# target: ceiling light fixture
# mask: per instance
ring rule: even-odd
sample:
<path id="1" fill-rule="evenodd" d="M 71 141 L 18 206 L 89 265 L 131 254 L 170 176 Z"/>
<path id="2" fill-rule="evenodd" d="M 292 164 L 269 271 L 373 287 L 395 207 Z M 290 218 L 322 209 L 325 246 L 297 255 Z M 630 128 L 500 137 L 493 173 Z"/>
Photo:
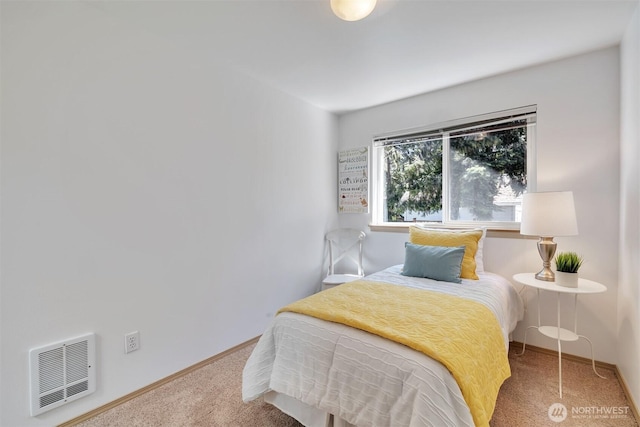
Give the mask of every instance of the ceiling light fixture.
<path id="1" fill-rule="evenodd" d="M 377 0 L 331 0 L 330 3 L 334 14 L 345 21 L 355 21 L 363 19 L 371 13 L 375 7 Z"/>

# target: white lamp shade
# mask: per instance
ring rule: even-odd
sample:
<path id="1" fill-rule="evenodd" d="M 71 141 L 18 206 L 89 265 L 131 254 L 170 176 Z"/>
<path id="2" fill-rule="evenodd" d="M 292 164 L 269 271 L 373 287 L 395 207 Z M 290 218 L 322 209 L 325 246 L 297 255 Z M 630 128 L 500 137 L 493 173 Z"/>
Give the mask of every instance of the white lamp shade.
<path id="1" fill-rule="evenodd" d="M 529 193 L 524 194 L 522 203 L 521 234 L 526 235 L 549 237 L 578 235 L 578 231 L 573 194 L 570 190 L 562 192 L 551 192 Z"/>
<path id="2" fill-rule="evenodd" d="M 356 21 L 364 18 L 370 14 L 375 7 L 377 0 L 331 0 L 330 3 L 334 14 L 345 21 Z"/>

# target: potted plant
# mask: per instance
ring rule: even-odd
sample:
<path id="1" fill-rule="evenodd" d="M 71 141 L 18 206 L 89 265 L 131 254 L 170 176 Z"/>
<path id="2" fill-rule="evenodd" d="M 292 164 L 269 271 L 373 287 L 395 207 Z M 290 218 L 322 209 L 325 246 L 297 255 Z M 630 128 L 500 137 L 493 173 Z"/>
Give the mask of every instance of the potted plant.
<path id="1" fill-rule="evenodd" d="M 583 258 L 574 252 L 560 252 L 555 258 L 556 268 L 555 283 L 560 286 L 571 287 L 578 287 L 578 271 L 583 262 Z"/>

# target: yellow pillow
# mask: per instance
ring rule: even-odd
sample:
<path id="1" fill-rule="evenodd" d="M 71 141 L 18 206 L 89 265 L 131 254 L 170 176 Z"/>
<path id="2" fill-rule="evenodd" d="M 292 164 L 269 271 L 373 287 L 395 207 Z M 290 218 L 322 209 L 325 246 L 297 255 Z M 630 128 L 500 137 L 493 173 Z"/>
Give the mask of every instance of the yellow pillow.
<path id="1" fill-rule="evenodd" d="M 428 230 L 413 226 L 410 229 L 410 242 L 414 244 L 422 245 L 452 247 L 465 246 L 465 252 L 462 263 L 461 278 L 477 280 L 475 256 L 478 249 L 478 243 L 483 234 L 483 230 L 465 231 Z"/>

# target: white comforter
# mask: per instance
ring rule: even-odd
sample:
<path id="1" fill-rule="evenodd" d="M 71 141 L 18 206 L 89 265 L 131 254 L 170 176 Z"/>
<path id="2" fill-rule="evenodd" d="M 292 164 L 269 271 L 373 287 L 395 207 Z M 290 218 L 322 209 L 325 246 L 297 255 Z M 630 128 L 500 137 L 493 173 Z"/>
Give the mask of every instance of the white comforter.
<path id="1" fill-rule="evenodd" d="M 425 355 L 405 346 L 347 326 L 293 313 L 282 313 L 277 316 L 258 342 L 244 369 L 243 376 L 243 401 L 250 401 L 272 391 L 291 398 L 330 414 L 353 425 L 368 426 L 473 426 L 472 417 L 456 382 L 444 366 Z M 503 277 L 490 273 L 479 273 L 480 281 L 462 279 L 463 283 L 455 284 L 400 275 L 401 266 L 394 266 L 365 278 L 371 280 L 433 290 L 475 300 L 485 305 L 493 311 L 501 326 L 507 349 L 509 334 L 523 316 L 523 303 L 516 289 Z M 311 424 L 294 411 L 278 406 L 304 423 Z"/>

